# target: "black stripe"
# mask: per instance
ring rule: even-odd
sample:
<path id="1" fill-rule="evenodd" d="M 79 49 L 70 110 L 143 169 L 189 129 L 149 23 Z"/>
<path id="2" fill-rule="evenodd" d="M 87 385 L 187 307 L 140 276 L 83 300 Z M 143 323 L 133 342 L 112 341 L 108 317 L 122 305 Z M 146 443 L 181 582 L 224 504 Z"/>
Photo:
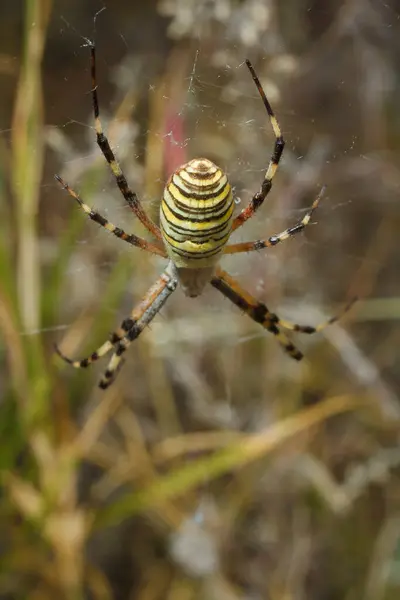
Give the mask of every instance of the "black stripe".
<path id="1" fill-rule="evenodd" d="M 218 220 L 225 216 L 229 211 L 232 207 L 233 203 L 233 198 L 226 207 L 225 211 L 217 212 L 216 210 L 208 211 L 203 210 L 202 208 L 194 209 L 186 212 L 191 212 L 198 215 L 205 213 L 212 215 L 211 213 L 215 213 L 214 219 L 204 218 L 206 219 L 198 219 L 189 215 L 182 215 L 175 210 L 178 205 L 176 202 L 176 206 L 172 206 L 166 199 L 164 195 L 161 204 L 165 203 L 174 216 L 181 221 L 189 221 L 192 223 L 201 223 Z M 182 212 L 183 212 L 187 209 L 181 208 Z"/>
<path id="2" fill-rule="evenodd" d="M 220 250 L 221 249 L 205 254 L 192 253 L 183 251 L 178 251 L 175 247 L 174 249 L 174 253 L 179 255 L 180 256 L 191 260 L 204 259 L 211 258 L 214 256 L 219 254 Z"/>
<path id="3" fill-rule="evenodd" d="M 214 234 L 220 233 L 224 230 L 226 235 L 230 229 L 230 225 L 228 221 L 220 225 L 213 227 L 208 228 L 203 231 L 192 231 L 184 227 L 181 227 L 170 222 L 165 214 L 163 207 L 162 208 L 162 212 L 164 217 L 171 229 L 175 231 L 175 233 L 187 236 L 188 239 L 192 239 L 192 237 L 209 238 L 213 238 Z M 161 228 L 168 236 L 168 232 L 163 225 L 161 220 Z M 177 240 L 175 241 L 179 242 L 182 240 Z"/>
<path id="4" fill-rule="evenodd" d="M 217 277 L 212 277 L 211 284 L 217 289 L 226 297 L 230 300 L 239 308 L 245 312 L 248 312 L 249 305 L 247 301 L 236 293 L 224 280 Z"/>
<path id="5" fill-rule="evenodd" d="M 229 203 L 226 202 L 230 195 L 230 192 L 224 196 L 220 202 L 212 207 L 203 208 L 202 206 L 192 207 L 186 207 L 186 205 L 181 203 L 176 197 L 171 194 L 170 190 L 165 190 L 169 193 L 173 204 L 170 203 L 167 194 L 163 194 L 162 200 L 179 220 L 189 220 L 193 222 L 203 222 L 208 219 L 193 218 L 190 214 L 191 213 L 195 215 L 202 215 L 204 214 L 212 216 L 214 215 L 216 219 L 222 217 L 227 213 L 234 203 L 233 196 L 231 197 Z M 183 215 L 174 211 L 177 207 L 185 214 Z M 224 205 L 226 206 L 225 210 L 220 210 L 224 207 L 220 205 Z"/>
<path id="6" fill-rule="evenodd" d="M 109 338 L 110 343 L 115 344 L 123 339 L 124 335 L 121 336 L 116 333 L 112 333 L 110 336 L 110 340 Z"/>
<path id="7" fill-rule="evenodd" d="M 185 172 L 187 173 L 189 177 L 193 177 L 195 179 L 203 180 L 210 179 L 212 176 L 213 178 L 218 171 L 218 169 L 221 173 L 221 178 L 224 174 L 222 170 L 218 168 L 212 171 L 209 170 L 205 171 L 199 171 L 191 172 L 186 168 L 182 169 L 180 169 L 176 171 L 175 171 L 174 175 L 175 174 L 179 177 L 181 177 L 180 173 L 184 171 Z"/>
<path id="8" fill-rule="evenodd" d="M 105 389 L 109 387 L 115 377 L 114 375 L 114 371 L 112 371 L 108 369 L 105 370 L 103 377 L 99 384 L 100 389 Z"/>
<path id="9" fill-rule="evenodd" d="M 115 156 L 109 144 L 107 139 L 104 134 L 105 133 L 97 133 L 97 142 L 105 157 L 108 163 L 115 162 Z"/>
<path id="10" fill-rule="evenodd" d="M 92 89 L 92 97 L 94 113 L 95 118 L 99 118 L 99 109 L 97 93 L 96 69 L 96 55 L 95 46 L 92 42 L 90 46 L 91 62 L 91 67 Z"/>
<path id="11" fill-rule="evenodd" d="M 192 252 L 180 249 L 173 246 L 169 246 L 172 252 L 184 257 L 192 259 L 202 259 L 211 257 L 218 254 L 225 245 L 225 242 L 214 249 L 210 251 L 204 252 Z"/>
<path id="12" fill-rule="evenodd" d="M 269 331 L 275 335 L 279 335 L 279 330 L 275 323 L 277 322 L 277 316 L 270 312 L 266 305 L 262 303 L 258 303 L 254 306 L 252 305 L 234 290 L 230 286 L 229 284 L 219 277 L 215 277 L 211 280 L 211 284 L 230 300 L 239 308 L 245 312 L 256 322 L 264 326 Z"/>
<path id="13" fill-rule="evenodd" d="M 170 189 L 171 184 L 175 186 L 183 196 L 189 199 L 202 200 L 207 200 L 215 198 L 226 190 L 226 188 L 230 187 L 228 180 L 225 185 L 217 191 L 206 194 L 202 194 L 194 192 L 188 192 L 180 187 L 177 183 L 171 180 L 166 186 L 168 190 L 172 197 L 175 197 Z"/>
<path id="14" fill-rule="evenodd" d="M 221 180 L 225 174 L 222 174 L 221 178 L 218 181 L 211 184 L 205 185 L 201 185 L 191 182 L 190 182 L 183 178 L 180 174 L 176 173 L 175 175 L 187 186 L 191 188 L 195 191 L 199 189 L 200 186 L 202 190 L 210 190 L 220 185 Z M 174 182 L 173 177 L 171 177 L 168 183 L 172 182 L 175 186 L 176 185 L 175 180 Z M 228 179 L 226 183 L 229 183 Z M 224 186 L 221 186 L 222 190 Z"/>
<path id="15" fill-rule="evenodd" d="M 90 358 L 87 358 L 83 359 L 79 362 L 79 366 L 82 368 L 86 368 L 87 367 L 91 364 L 92 360 L 97 360 L 98 356 L 97 357 L 97 353 L 93 353 Z M 95 357 L 92 355 L 95 354 Z"/>
<path id="16" fill-rule="evenodd" d="M 219 203 L 213 206 L 209 207 L 188 207 L 182 203 L 174 196 L 169 192 L 172 200 L 175 207 L 188 214 L 202 214 L 206 215 L 213 214 L 217 217 L 223 216 L 226 212 L 220 212 L 224 205 L 227 205 L 227 210 L 232 206 L 233 202 L 233 196 L 228 205 L 226 203 L 227 198 L 228 200 L 230 194 L 225 195 Z M 168 202 L 166 194 L 164 192 L 163 199 L 172 212 L 174 207 Z"/>
<path id="17" fill-rule="evenodd" d="M 231 193 L 231 189 L 230 188 L 228 194 L 225 194 L 218 203 L 212 206 L 204 207 L 197 206 L 193 207 L 187 205 L 183 203 L 177 198 L 168 190 L 169 193 L 176 206 L 180 208 L 184 211 L 198 213 L 202 212 L 207 213 L 216 212 L 221 210 L 222 206 L 226 204 L 226 201 L 229 197 Z M 216 194 L 215 197 L 220 194 Z"/>
<path id="18" fill-rule="evenodd" d="M 279 162 L 284 149 L 285 143 L 285 142 L 282 136 L 279 136 L 276 140 L 274 150 L 271 158 L 271 162 L 277 165 Z"/>
<path id="19" fill-rule="evenodd" d="M 218 221 L 222 218 L 228 213 L 231 208 L 233 204 L 233 200 L 230 202 L 225 211 L 217 215 L 216 215 L 214 219 L 201 219 L 195 218 L 188 216 L 182 215 L 176 212 L 167 201 L 166 202 L 164 197 L 162 200 L 161 207 L 164 215 L 168 223 L 170 223 L 169 219 L 165 213 L 163 203 L 165 203 L 170 211 L 178 220 L 183 222 L 198 223 L 204 224 L 205 223 L 211 223 L 218 220 Z M 199 209 L 198 213 L 202 212 Z"/>
<path id="20" fill-rule="evenodd" d="M 91 209 L 90 213 L 87 213 L 89 217 L 89 218 L 98 223 L 102 226 L 105 227 L 109 224 L 109 221 L 101 215 Z"/>
<path id="21" fill-rule="evenodd" d="M 251 201 L 251 205 L 255 211 L 263 202 L 265 198 L 269 192 L 272 186 L 272 180 L 270 179 L 265 179 L 262 184 L 261 189 L 261 191 L 256 193 Z"/>
<path id="22" fill-rule="evenodd" d="M 185 240 L 182 240 L 178 239 L 163 229 L 164 232 L 166 236 L 167 236 L 173 240 L 178 244 L 182 244 L 188 241 L 198 245 L 204 244 L 204 241 L 198 241 L 194 240 L 188 236 Z M 210 236 L 206 236 L 206 239 L 211 239 L 215 241 L 218 241 L 225 238 L 228 234 L 228 232 L 226 232 L 223 236 L 218 238 L 214 238 L 214 237 L 210 238 Z M 179 232 L 174 232 L 177 233 Z M 225 241 L 224 244 L 226 243 Z"/>
<path id="23" fill-rule="evenodd" d="M 169 232 L 164 230 L 167 235 L 174 240 L 179 244 L 182 244 L 188 241 L 198 245 L 201 245 L 210 241 L 214 242 L 218 242 L 224 239 L 229 235 L 230 231 L 219 231 L 214 234 L 211 238 L 208 234 L 198 235 L 194 235 L 186 234 L 183 240 L 177 238 Z M 181 235 L 179 231 L 173 230 L 172 234 Z M 222 234 L 223 235 L 216 235 L 216 234 Z"/>
<path id="24" fill-rule="evenodd" d="M 215 241 L 217 242 L 225 238 L 230 234 L 230 230 L 224 230 L 222 229 L 214 232 L 211 237 L 207 232 L 199 234 L 184 232 L 183 233 L 174 228 L 171 228 L 172 234 L 168 231 L 163 228 L 165 234 L 180 244 L 189 241 L 196 244 L 203 244 L 209 241 Z M 183 235 L 184 239 L 179 239 L 173 236 L 175 235 Z"/>
<path id="25" fill-rule="evenodd" d="M 130 330 L 133 326 L 136 321 L 130 317 L 127 318 L 122 321 L 121 325 L 121 329 L 122 329 L 126 332 Z"/>
<path id="26" fill-rule="evenodd" d="M 129 344 L 139 336 L 143 329 L 145 325 L 140 325 L 137 321 L 131 328 L 127 333 L 121 342 L 117 345 L 115 354 L 119 357 L 126 351 Z"/>

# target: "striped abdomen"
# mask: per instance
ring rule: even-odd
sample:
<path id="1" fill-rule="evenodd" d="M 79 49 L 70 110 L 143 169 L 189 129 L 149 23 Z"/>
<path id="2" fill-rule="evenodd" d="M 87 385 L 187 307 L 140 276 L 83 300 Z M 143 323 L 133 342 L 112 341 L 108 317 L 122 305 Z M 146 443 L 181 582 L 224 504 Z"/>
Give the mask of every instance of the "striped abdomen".
<path id="1" fill-rule="evenodd" d="M 224 172 L 212 162 L 205 158 L 192 160 L 178 169 L 172 176 L 165 187 L 161 204 L 160 219 L 161 230 L 168 254 L 177 268 L 196 269 L 211 267 L 216 263 L 229 237 L 231 230 L 234 205 L 231 187 Z"/>

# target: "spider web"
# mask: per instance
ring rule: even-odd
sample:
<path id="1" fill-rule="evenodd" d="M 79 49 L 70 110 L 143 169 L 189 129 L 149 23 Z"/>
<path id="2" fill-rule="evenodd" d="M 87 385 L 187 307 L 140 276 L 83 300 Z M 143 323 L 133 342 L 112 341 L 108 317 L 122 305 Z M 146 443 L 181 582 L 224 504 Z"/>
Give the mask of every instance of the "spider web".
<path id="1" fill-rule="evenodd" d="M 321 113 L 304 110 L 306 91 L 302 90 L 288 100 L 287 91 L 298 69 L 318 73 L 320 65 L 314 52 L 304 61 L 289 53 L 272 20 L 265 27 L 268 34 L 260 35 L 253 18 L 241 27 L 242 11 L 230 19 L 213 14 L 219 42 L 210 48 L 210 16 L 198 13 L 199 23 L 191 31 L 191 42 L 176 51 L 175 61 L 185 64 L 179 72 L 180 82 L 173 79 L 177 66 L 171 67 L 168 80 L 168 64 L 162 64 L 163 77 L 145 70 L 142 59 L 135 56 L 129 36 L 122 31 L 114 33 L 125 47 L 126 57 L 115 67 L 109 66 L 106 48 L 102 48 L 98 61 L 101 119 L 132 188 L 138 192 L 146 209 L 156 213 L 160 195 L 146 185 L 146 147 L 152 134 L 167 159 L 158 175 L 159 190 L 173 168 L 195 156 L 204 155 L 221 164 L 230 176 L 238 209 L 244 206 L 259 187 L 271 153 L 274 139 L 268 119 L 243 61 L 247 54 L 255 55 L 255 64 L 284 132 L 287 144 L 272 191 L 260 213 L 237 236 L 238 240 L 259 239 L 273 234 L 298 221 L 312 202 L 322 183 L 328 183 L 328 193 L 315 219 L 319 227 L 310 226 L 304 234 L 273 252 L 231 257 L 226 260 L 227 267 L 264 299 L 273 280 L 288 288 L 289 298 L 305 292 L 305 306 L 311 298 L 319 303 L 333 290 L 336 299 L 343 294 L 331 286 L 326 294 L 322 292 L 329 278 L 323 275 L 311 286 L 304 284 L 316 265 L 319 255 L 331 255 L 331 247 L 347 243 L 337 254 L 337 261 L 344 261 L 348 275 L 363 263 L 364 248 L 350 247 L 349 222 L 357 196 L 351 187 L 343 194 L 335 185 L 348 162 L 362 174 L 369 169 L 380 169 L 380 161 L 366 152 L 360 153 L 360 135 L 349 133 L 339 149 L 333 134 L 326 131 Z M 79 105 L 85 104 L 86 120 L 76 118 L 74 104 L 64 121 L 47 129 L 47 144 L 57 152 L 62 164 L 61 173 L 73 187 L 83 192 L 92 177 L 96 182 L 83 199 L 113 222 L 129 230 L 136 227 L 95 144 L 88 84 L 83 83 L 79 96 Z M 119 256 L 132 250 L 90 223 L 84 223 L 73 244 L 77 251 L 71 255 L 66 274 L 69 281 L 71 315 L 91 301 L 100 293 L 114 267 L 113 255 Z M 144 292 L 162 265 L 156 258 L 156 268 L 148 275 L 135 273 L 135 281 L 127 281 L 126 306 L 130 305 L 130 290 L 134 287 Z M 157 110 L 163 114 L 156 133 L 143 125 L 148 122 L 152 102 L 158 102 Z M 170 22 L 170 32 L 177 40 L 184 30 L 178 1 L 175 6 L 176 18 Z M 87 78 L 87 48 L 76 47 L 77 60 Z M 67 323 L 23 333 L 34 334 L 66 329 Z M 73 36 L 74 29 L 69 18 L 63 17 L 63 36 Z M 122 102 L 132 93 L 131 110 L 120 113 Z M 386 80 L 382 80 L 382 89 L 390 88 L 390 74 L 387 68 Z M 377 260 L 371 256 L 366 268 L 375 269 Z M 394 20 L 398 18 L 389 5 L 382 3 Z M 214 310 L 207 298 L 210 319 L 214 319 Z M 111 95 L 107 86 L 107 80 L 115 84 Z M 61 192 L 50 185 L 51 193 L 61 196 Z M 67 203 L 69 199 L 58 198 L 57 203 Z M 181 88 L 181 93 L 174 96 L 176 86 Z M 336 31 L 338 44 L 343 33 Z M 357 24 L 358 14 L 350 15 Z M 238 38 L 242 44 L 231 44 Z M 368 77 L 363 86 L 368 90 Z"/>
<path id="2" fill-rule="evenodd" d="M 284 317 L 316 324 L 353 293 L 369 299 L 356 309 L 360 322 L 351 334 L 340 324 L 326 331 L 325 349 L 299 365 L 281 354 L 263 330 L 212 290 L 191 302 L 178 290 L 145 334 L 149 344 L 137 344 L 145 356 L 124 373 L 135 383 L 120 395 L 135 396 L 135 412 L 143 425 L 143 436 L 154 442 L 161 404 L 181 412 L 184 432 L 202 429 L 255 432 L 281 418 L 281 399 L 284 412 L 304 400 L 314 402 L 332 393 L 375 394 L 376 406 L 398 418 L 396 388 L 384 380 L 398 380 L 398 272 L 399 172 L 397 142 L 400 138 L 398 114 L 399 15 L 394 3 L 372 0 L 310 1 L 306 11 L 302 2 L 271 0 L 160 0 L 136 18 L 135 3 L 123 3 L 124 19 L 116 22 L 117 1 L 97 18 L 98 68 L 101 121 L 131 186 L 153 217 L 158 212 L 161 190 L 173 168 L 196 156 L 208 156 L 228 172 L 239 211 L 259 189 L 275 140 L 265 110 L 243 61 L 248 56 L 253 62 L 283 130 L 287 145 L 272 190 L 257 216 L 235 235 L 235 241 L 265 238 L 299 221 L 324 183 L 328 190 L 314 221 L 304 233 L 267 252 L 227 257 L 223 265 L 248 291 Z M 68 3 L 67 13 L 55 15 L 44 66 L 46 160 L 38 221 L 43 297 L 57 279 L 60 284 L 46 302 L 57 308 L 52 321 L 37 329 L 20 332 L 22 336 L 41 335 L 47 341 L 64 342 L 70 331 L 80 347 L 119 325 L 166 264 L 120 241 L 89 221 L 52 179 L 57 171 L 87 202 L 118 226 L 142 235 L 143 231 L 128 209 L 96 144 L 91 105 L 88 52 L 81 37 L 92 31 L 93 14 L 86 15 L 87 3 Z M 260 479 L 258 467 L 238 478 L 232 494 L 247 487 L 238 503 L 220 487 L 214 499 L 212 485 L 199 489 L 197 508 L 181 505 L 187 517 L 169 544 L 172 560 L 200 579 L 219 568 L 218 530 L 233 548 L 214 580 L 227 576 L 228 562 L 240 568 L 242 545 L 252 564 L 248 572 L 264 583 L 266 555 L 275 555 L 285 570 L 282 579 L 288 594 L 310 597 L 303 575 L 316 564 L 331 566 L 332 549 L 344 547 L 336 542 L 330 514 L 327 527 L 321 510 L 317 534 L 304 489 L 316 490 L 318 468 L 328 476 L 393 442 L 393 430 L 384 423 L 343 417 L 344 435 L 328 425 L 314 440 L 323 446 L 323 458 L 317 461 L 307 440 L 299 450 L 287 446 L 293 478 L 277 463 Z M 348 480 L 350 504 L 377 479 L 363 474 Z M 379 563 L 394 564 L 389 553 L 375 563 L 377 529 L 365 529 L 365 545 L 371 532 L 371 563 L 365 567 L 372 575 Z M 382 504 L 376 489 L 362 497 L 365 515 L 378 515 Z M 208 529 L 214 510 L 221 512 L 221 498 L 231 509 L 222 529 Z M 328 508 L 343 515 L 329 504 L 344 498 L 319 478 Z M 257 597 L 267 596 L 245 574 L 246 594 Z M 0 173 L 0 191 L 5 193 L 8 164 Z M 302 350 L 312 350 L 313 340 L 296 340 Z M 317 598 L 330 593 L 311 582 Z M 155 556 L 160 567 L 160 534 L 158 530 Z M 128 544 L 129 560 L 142 544 Z M 170 435 L 160 418 L 160 440 Z M 358 571 L 366 551 L 354 554 Z M 2 128 L 1 141 L 6 142 L 13 130 Z M 289 513 L 302 523 L 285 526 Z M 8 234 L 14 220 L 5 218 L 2 225 Z M 231 589 L 223 593 L 240 593 L 234 576 Z M 272 567 L 272 582 L 279 583 L 279 570 Z M 151 29 L 161 10 L 165 21 Z M 385 463 L 398 466 L 398 452 Z M 300 382 L 304 362 L 309 380 Z M 390 517 L 390 506 L 386 506 L 382 520 Z M 344 523 L 347 537 L 353 518 Z M 154 11 L 150 25 L 146 11 Z M 122 437 L 128 439 L 129 421 Z M 210 507 L 204 500 L 210 490 Z M 137 373 L 146 364 L 147 374 Z"/>

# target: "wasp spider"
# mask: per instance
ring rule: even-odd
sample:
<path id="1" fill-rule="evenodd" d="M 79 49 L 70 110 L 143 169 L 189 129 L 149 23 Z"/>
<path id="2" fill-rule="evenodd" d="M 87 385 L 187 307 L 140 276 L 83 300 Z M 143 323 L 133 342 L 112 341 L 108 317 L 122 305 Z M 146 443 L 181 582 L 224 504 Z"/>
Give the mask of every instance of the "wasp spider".
<path id="1" fill-rule="evenodd" d="M 310 334 L 320 331 L 338 319 L 338 315 L 317 326 L 301 325 L 281 319 L 241 287 L 236 280 L 218 266 L 221 255 L 254 251 L 274 246 L 303 230 L 309 223 L 323 193 L 323 188 L 310 208 L 298 223 L 278 234 L 263 240 L 227 245 L 230 235 L 256 213 L 269 192 L 284 148 L 284 141 L 279 125 L 259 80 L 250 61 L 245 61 L 266 109 L 276 139 L 271 158 L 260 188 L 245 208 L 235 217 L 232 189 L 225 173 L 217 165 L 205 158 L 194 159 L 177 169 L 170 178 L 164 190 L 160 210 L 160 226 L 156 225 L 146 214 L 135 192 L 131 190 L 103 131 L 99 115 L 96 74 L 96 57 L 94 44 L 89 42 L 91 61 L 92 95 L 97 143 L 110 167 L 120 191 L 133 212 L 156 240 L 150 242 L 124 231 L 85 204 L 78 194 L 59 176 L 55 176 L 64 189 L 75 199 L 88 217 L 124 241 L 141 249 L 169 259 L 167 268 L 131 313 L 105 343 L 88 357 L 80 360 L 72 360 L 56 348 L 59 355 L 75 368 L 87 367 L 110 351 L 115 350 L 100 382 L 100 388 L 105 389 L 114 381 L 123 355 L 130 345 L 152 320 L 179 284 L 187 296 L 197 297 L 209 283 L 261 326 L 274 335 L 283 349 L 289 356 L 298 361 L 302 359 L 303 355 L 281 329 Z M 352 301 L 344 309 L 341 314 L 350 308 Z"/>

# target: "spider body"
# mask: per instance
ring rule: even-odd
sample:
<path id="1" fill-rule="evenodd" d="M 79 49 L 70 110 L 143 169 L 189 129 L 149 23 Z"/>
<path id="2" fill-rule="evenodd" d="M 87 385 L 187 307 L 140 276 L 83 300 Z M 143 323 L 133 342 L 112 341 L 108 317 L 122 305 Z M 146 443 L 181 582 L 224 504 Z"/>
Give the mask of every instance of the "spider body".
<path id="1" fill-rule="evenodd" d="M 56 179 L 75 200 L 90 219 L 99 224 L 120 239 L 141 249 L 169 259 L 168 265 L 162 274 L 116 331 L 99 348 L 86 358 L 79 360 L 70 359 L 56 347 L 58 354 L 75 368 L 87 367 L 110 351 L 114 352 L 99 384 L 100 388 L 105 389 L 114 381 L 121 365 L 122 356 L 130 345 L 159 312 L 179 284 L 187 296 L 199 296 L 209 283 L 252 319 L 273 335 L 286 353 L 295 360 L 301 360 L 304 356 L 281 329 L 310 334 L 320 331 L 338 319 L 340 315 L 333 316 L 325 322 L 315 326 L 297 324 L 280 318 L 240 286 L 236 280 L 220 268 L 218 263 L 223 254 L 233 254 L 265 249 L 284 241 L 302 231 L 309 223 L 323 193 L 323 188 L 302 219 L 293 226 L 266 239 L 232 244 L 227 244 L 231 234 L 253 216 L 263 203 L 270 190 L 284 147 L 284 140 L 277 120 L 251 63 L 246 59 L 246 64 L 262 100 L 275 136 L 275 144 L 260 187 L 247 205 L 235 217 L 232 190 L 225 173 L 207 158 L 194 159 L 177 169 L 169 179 L 163 193 L 160 210 L 160 227 L 148 217 L 135 192 L 131 190 L 101 126 L 97 90 L 95 45 L 88 40 L 91 56 L 92 97 L 97 143 L 109 166 L 122 195 L 132 211 L 155 239 L 149 241 L 125 231 L 109 222 L 105 217 L 85 204 L 78 194 L 56 174 Z M 353 298 L 341 313 L 346 312 L 353 303 Z"/>
<path id="2" fill-rule="evenodd" d="M 192 160 L 175 171 L 165 187 L 160 208 L 160 228 L 166 251 L 173 264 L 172 268 L 186 295 L 194 297 L 199 295 L 211 278 L 232 230 L 234 204 L 232 190 L 225 173 L 207 158 L 201 158 Z"/>

